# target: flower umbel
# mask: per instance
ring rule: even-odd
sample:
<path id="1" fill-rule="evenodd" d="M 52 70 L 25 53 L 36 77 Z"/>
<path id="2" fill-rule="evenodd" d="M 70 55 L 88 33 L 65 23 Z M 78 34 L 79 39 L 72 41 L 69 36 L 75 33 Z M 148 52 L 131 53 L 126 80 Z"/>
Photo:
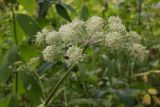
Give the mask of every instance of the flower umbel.
<path id="1" fill-rule="evenodd" d="M 123 44 L 123 37 L 121 33 L 117 32 L 112 32 L 110 33 L 109 33 L 106 35 L 105 44 L 107 47 L 113 50 L 117 50 L 121 49 L 121 48 Z"/>
<path id="2" fill-rule="evenodd" d="M 142 37 L 136 32 L 135 31 L 131 31 L 126 34 L 129 42 L 134 43 L 139 43 L 140 45 Z"/>
<path id="3" fill-rule="evenodd" d="M 86 25 L 86 29 L 89 33 L 90 34 L 95 34 L 97 32 L 101 32 L 102 31 L 104 26 L 104 22 L 103 18 L 96 16 L 92 16 L 91 18 L 87 20 Z"/>
<path id="4" fill-rule="evenodd" d="M 80 32 L 82 28 L 83 30 L 84 22 L 77 19 L 73 20 L 72 22 L 67 24 L 60 27 L 59 32 L 63 41 L 67 44 L 71 45 L 77 43 L 81 40 L 81 37 Z"/>
<path id="5" fill-rule="evenodd" d="M 50 45 L 48 46 L 44 49 L 42 53 L 43 53 L 43 57 L 45 61 L 49 62 L 53 62 L 55 58 L 56 50 L 55 46 L 54 45 Z"/>
<path id="6" fill-rule="evenodd" d="M 37 33 L 36 36 L 36 42 L 38 45 L 42 45 L 45 44 L 45 40 L 47 33 L 48 35 L 49 30 L 45 28 L 43 29 L 42 30 L 42 31 Z"/>
<path id="7" fill-rule="evenodd" d="M 66 62 L 68 65 L 77 64 L 82 60 L 83 60 L 84 56 L 82 53 L 82 49 L 78 47 L 73 45 L 74 46 L 69 47 L 69 49 L 67 50 L 66 57 L 67 55 L 68 59 L 66 59 Z"/>
<path id="8" fill-rule="evenodd" d="M 125 27 L 122 23 L 120 18 L 118 17 L 112 16 L 108 19 L 109 29 L 110 31 L 114 32 L 125 33 L 126 32 L 126 28 Z"/>
<path id="9" fill-rule="evenodd" d="M 49 45 L 59 45 L 57 44 L 61 43 L 61 37 L 59 33 L 59 32 L 52 30 L 54 31 L 49 32 L 45 39 L 46 43 Z"/>
<path id="10" fill-rule="evenodd" d="M 134 42 L 132 46 L 131 46 L 129 50 L 132 57 L 137 59 L 141 61 L 143 61 L 144 60 L 146 55 L 146 51 L 145 47 L 140 44 L 135 43 Z"/>

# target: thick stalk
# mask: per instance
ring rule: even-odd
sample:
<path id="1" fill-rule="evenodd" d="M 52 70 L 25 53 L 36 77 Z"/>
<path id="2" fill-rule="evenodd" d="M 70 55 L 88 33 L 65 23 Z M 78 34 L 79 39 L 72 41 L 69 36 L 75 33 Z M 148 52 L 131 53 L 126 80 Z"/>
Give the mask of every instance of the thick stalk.
<path id="1" fill-rule="evenodd" d="M 56 86 L 51 89 L 51 91 L 44 104 L 46 107 L 50 104 L 51 101 L 53 96 L 59 87 L 62 83 L 65 78 L 69 75 L 72 70 L 72 69 L 74 66 L 75 65 L 71 66 L 68 70 L 63 76 L 57 83 Z"/>

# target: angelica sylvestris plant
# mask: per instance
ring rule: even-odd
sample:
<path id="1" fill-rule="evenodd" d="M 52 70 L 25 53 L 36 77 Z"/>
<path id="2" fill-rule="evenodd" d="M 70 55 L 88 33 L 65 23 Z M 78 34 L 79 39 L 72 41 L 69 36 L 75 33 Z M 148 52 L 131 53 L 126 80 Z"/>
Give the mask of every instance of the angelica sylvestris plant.
<path id="1" fill-rule="evenodd" d="M 36 44 L 41 47 L 45 47 L 42 51 L 43 60 L 49 63 L 60 61 L 66 64 L 68 68 L 67 72 L 65 72 L 63 76 L 51 90 L 51 91 L 46 94 L 41 105 L 39 106 L 44 107 L 45 107 L 49 105 L 51 103 L 52 99 L 60 85 L 61 85 L 63 81 L 73 69 L 73 67 L 82 62 L 86 59 L 88 55 L 86 50 L 92 46 L 97 45 L 101 48 L 105 48 L 108 51 L 114 52 L 116 51 L 127 50 L 127 54 L 131 55 L 131 59 L 136 59 L 142 61 L 144 60 L 146 55 L 146 51 L 145 47 L 141 44 L 141 39 L 142 39 L 140 35 L 134 31 L 127 31 L 126 27 L 118 16 L 111 16 L 108 20 L 108 22 L 106 21 L 102 18 L 97 16 L 93 16 L 86 21 L 78 20 L 80 19 L 75 19 L 71 22 L 63 25 L 57 31 L 55 30 L 49 30 L 45 28 L 41 31 L 37 33 L 36 38 Z M 33 65 L 33 61 L 35 64 L 37 59 L 39 58 L 34 58 L 25 67 L 21 65 L 19 69 L 23 67 L 24 69 L 28 68 L 28 70 L 35 70 L 34 67 L 29 67 Z"/>

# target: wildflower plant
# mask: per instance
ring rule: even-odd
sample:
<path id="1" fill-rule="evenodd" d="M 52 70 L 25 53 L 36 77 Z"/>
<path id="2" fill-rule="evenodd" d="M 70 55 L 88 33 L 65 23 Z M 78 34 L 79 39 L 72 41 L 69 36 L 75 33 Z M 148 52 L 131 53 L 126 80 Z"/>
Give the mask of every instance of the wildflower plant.
<path id="1" fill-rule="evenodd" d="M 87 20 L 88 21 L 83 21 L 78 19 L 74 19 L 72 22 L 62 25 L 57 31 L 53 30 L 44 29 L 40 32 L 37 33 L 36 38 L 36 43 L 40 46 L 44 45 L 45 47 L 42 51 L 42 56 L 44 61 L 48 63 L 52 63 L 56 61 L 60 61 L 65 63 L 67 65 L 68 69 L 62 77 L 58 82 L 51 90 L 47 96 L 46 96 L 41 105 L 46 106 L 46 107 L 51 103 L 53 95 L 55 95 L 55 93 L 63 81 L 69 74 L 73 69 L 75 65 L 77 65 L 82 62 L 87 58 L 87 53 L 86 51 L 88 47 L 93 46 L 99 44 L 97 45 L 101 48 L 99 49 L 104 48 L 108 50 L 111 50 L 112 52 L 117 51 L 117 52 L 123 49 L 127 50 L 127 52 L 126 53 L 130 55 L 132 59 L 136 59 L 142 61 L 145 59 L 146 54 L 146 50 L 144 46 L 142 45 L 141 40 L 142 39 L 140 35 L 134 31 L 127 31 L 126 27 L 118 16 L 112 16 L 108 19 L 107 23 L 103 18 L 96 16 L 92 16 L 92 17 Z M 35 70 L 36 67 L 33 65 L 40 59 L 38 58 L 34 58 L 30 60 L 30 61 L 26 66 L 31 70 Z M 21 66 L 20 64 L 19 70 L 20 69 L 25 65 Z M 108 28 L 107 32 L 106 30 L 105 32 L 104 28 Z"/>

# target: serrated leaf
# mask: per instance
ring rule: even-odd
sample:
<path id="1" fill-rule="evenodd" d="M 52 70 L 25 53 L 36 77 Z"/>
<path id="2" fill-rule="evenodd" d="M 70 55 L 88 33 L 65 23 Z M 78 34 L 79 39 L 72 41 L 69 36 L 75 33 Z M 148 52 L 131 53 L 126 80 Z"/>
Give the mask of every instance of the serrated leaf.
<path id="1" fill-rule="evenodd" d="M 71 20 L 67 11 L 66 8 L 65 8 L 60 4 L 56 4 L 56 9 L 58 14 L 69 21 L 71 21 Z"/>

